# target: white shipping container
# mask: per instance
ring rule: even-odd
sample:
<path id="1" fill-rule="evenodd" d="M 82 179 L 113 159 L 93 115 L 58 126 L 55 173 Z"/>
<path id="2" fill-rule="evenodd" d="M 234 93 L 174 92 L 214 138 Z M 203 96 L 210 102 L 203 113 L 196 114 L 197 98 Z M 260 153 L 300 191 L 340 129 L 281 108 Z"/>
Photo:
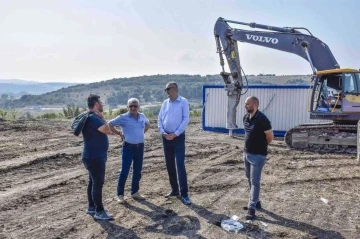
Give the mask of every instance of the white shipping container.
<path id="1" fill-rule="evenodd" d="M 291 86 L 269 85 L 257 85 L 255 86 L 249 86 L 248 91 L 240 97 L 240 102 L 237 108 L 237 123 L 238 129 L 232 131 L 235 133 L 244 133 L 242 120 L 244 115 L 246 112 L 244 106 L 245 99 L 250 96 L 256 96 L 260 101 L 259 109 L 270 119 L 275 136 L 284 136 L 286 131 L 300 124 L 309 123 L 326 122 L 319 120 L 311 120 L 308 110 L 308 102 L 309 86 Z M 228 132 L 226 125 L 227 93 L 224 89 L 224 86 L 219 86 L 203 85 L 203 113 L 202 124 L 203 130 L 212 131 Z"/>

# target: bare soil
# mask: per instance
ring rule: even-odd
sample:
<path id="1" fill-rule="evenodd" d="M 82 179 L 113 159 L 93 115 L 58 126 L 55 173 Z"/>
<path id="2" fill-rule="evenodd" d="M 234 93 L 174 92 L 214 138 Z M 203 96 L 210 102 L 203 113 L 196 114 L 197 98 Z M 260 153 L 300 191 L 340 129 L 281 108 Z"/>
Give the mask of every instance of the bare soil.
<path id="1" fill-rule="evenodd" d="M 249 192 L 242 159 L 243 137 L 237 136 L 232 138 L 225 134 L 202 131 L 200 119 L 193 119 L 186 132 L 186 162 L 190 195 L 193 202 L 191 206 L 184 206 L 178 198 L 167 199 L 162 196 L 170 191 L 160 137 L 156 127 L 156 122 L 152 121 L 152 127 L 146 134 L 146 147 L 140 192 L 147 197 L 147 201 L 135 201 L 129 197 L 130 177 L 126 183 L 127 203 L 122 206 L 115 201 L 117 180 L 120 168 L 121 141 L 117 136 L 109 136 L 110 144 L 103 195 L 106 209 L 115 216 L 115 220 L 108 222 L 95 221 L 92 216 L 84 214 L 87 207 L 86 190 L 88 175 L 81 161 L 82 137 L 76 137 L 70 132 L 70 121 L 43 121 L 0 123 L 0 238 L 199 238 L 299 238 L 306 239 L 325 238 L 360 238 L 360 167 L 354 155 L 338 154 L 320 154 L 289 150 L 280 138 L 270 144 L 267 161 L 262 178 L 261 201 L 264 209 L 257 212 L 258 219 L 250 223 L 245 223 L 243 207 L 247 202 Z M 237 234 L 228 232 L 219 227 L 219 221 L 237 214 L 246 227 Z M 321 197 L 331 200 L 331 206 L 321 202 Z"/>

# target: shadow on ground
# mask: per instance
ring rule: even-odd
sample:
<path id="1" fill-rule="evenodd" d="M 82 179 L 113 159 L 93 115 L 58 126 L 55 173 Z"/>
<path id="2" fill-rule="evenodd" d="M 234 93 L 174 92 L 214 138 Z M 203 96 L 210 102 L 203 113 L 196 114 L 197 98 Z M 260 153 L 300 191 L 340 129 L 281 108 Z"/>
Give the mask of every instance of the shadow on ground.
<path id="1" fill-rule="evenodd" d="M 306 232 L 310 235 L 315 238 L 334 239 L 344 239 L 344 237 L 338 232 L 329 230 L 325 230 L 315 226 L 302 222 L 301 222 L 286 218 L 264 209 L 259 210 L 272 218 L 275 220 L 271 220 L 264 218 L 260 217 L 259 216 L 257 220 L 271 224 L 273 224 L 298 230 L 299 231 Z M 286 238 L 286 235 L 282 235 L 285 236 Z"/>
<path id="2" fill-rule="evenodd" d="M 162 207 L 156 205 L 148 201 L 137 201 L 142 204 L 146 206 L 151 210 L 146 210 L 142 208 L 126 203 L 123 205 L 127 208 L 138 213 L 148 217 L 152 219 L 153 223 L 151 225 L 144 227 L 145 231 L 153 233 L 157 233 L 165 235 L 176 236 L 185 236 L 190 239 L 199 239 L 204 238 L 196 233 L 200 230 L 200 223 L 198 218 L 190 215 L 180 216 L 177 213 L 170 209 L 166 209 Z"/>

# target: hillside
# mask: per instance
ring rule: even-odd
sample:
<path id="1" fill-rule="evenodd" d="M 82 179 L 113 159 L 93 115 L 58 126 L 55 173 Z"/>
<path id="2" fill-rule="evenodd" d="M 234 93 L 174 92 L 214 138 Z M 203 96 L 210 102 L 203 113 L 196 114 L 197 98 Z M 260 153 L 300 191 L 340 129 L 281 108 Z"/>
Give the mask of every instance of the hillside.
<path id="1" fill-rule="evenodd" d="M 11 98 L 17 98 L 23 95 L 28 94 L 36 95 L 43 94 L 48 92 L 55 91 L 62 88 L 70 86 L 75 85 L 75 83 L 53 82 L 43 83 L 32 81 L 19 80 L 13 79 L 15 80 L 0 80 L 0 95 L 6 94 Z"/>
<path id="2" fill-rule="evenodd" d="M 31 106 L 54 106 L 61 107 L 72 104 L 82 107 L 86 106 L 86 97 L 91 93 L 100 95 L 103 101 L 107 103 L 110 107 L 116 107 L 117 105 L 126 104 L 128 98 L 133 97 L 139 98 L 143 102 L 151 103 L 156 102 L 162 102 L 166 97 L 163 90 L 167 82 L 172 81 L 176 81 L 179 86 L 181 95 L 192 101 L 201 101 L 202 97 L 202 85 L 215 85 L 213 84 L 223 85 L 223 81 L 220 75 L 209 75 L 205 76 L 195 75 L 154 75 L 152 76 L 146 76 L 127 78 L 120 78 L 88 84 L 82 84 L 71 86 L 40 95 L 24 95 L 19 99 L 14 100 L 4 99 L 0 99 L 0 108 L 19 108 Z M 259 84 L 308 84 L 311 76 L 257 76 L 251 75 L 247 77 L 250 85 Z"/>

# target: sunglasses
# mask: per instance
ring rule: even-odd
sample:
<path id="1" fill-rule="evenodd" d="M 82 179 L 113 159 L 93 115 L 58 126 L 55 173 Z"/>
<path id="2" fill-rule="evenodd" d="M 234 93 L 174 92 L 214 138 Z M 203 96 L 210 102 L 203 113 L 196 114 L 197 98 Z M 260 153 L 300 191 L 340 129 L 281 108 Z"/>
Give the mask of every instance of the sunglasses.
<path id="1" fill-rule="evenodd" d="M 129 108 L 138 108 L 138 105 L 129 105 Z"/>
<path id="2" fill-rule="evenodd" d="M 171 88 L 175 88 L 173 87 L 169 87 L 165 89 L 165 91 L 169 91 Z"/>

